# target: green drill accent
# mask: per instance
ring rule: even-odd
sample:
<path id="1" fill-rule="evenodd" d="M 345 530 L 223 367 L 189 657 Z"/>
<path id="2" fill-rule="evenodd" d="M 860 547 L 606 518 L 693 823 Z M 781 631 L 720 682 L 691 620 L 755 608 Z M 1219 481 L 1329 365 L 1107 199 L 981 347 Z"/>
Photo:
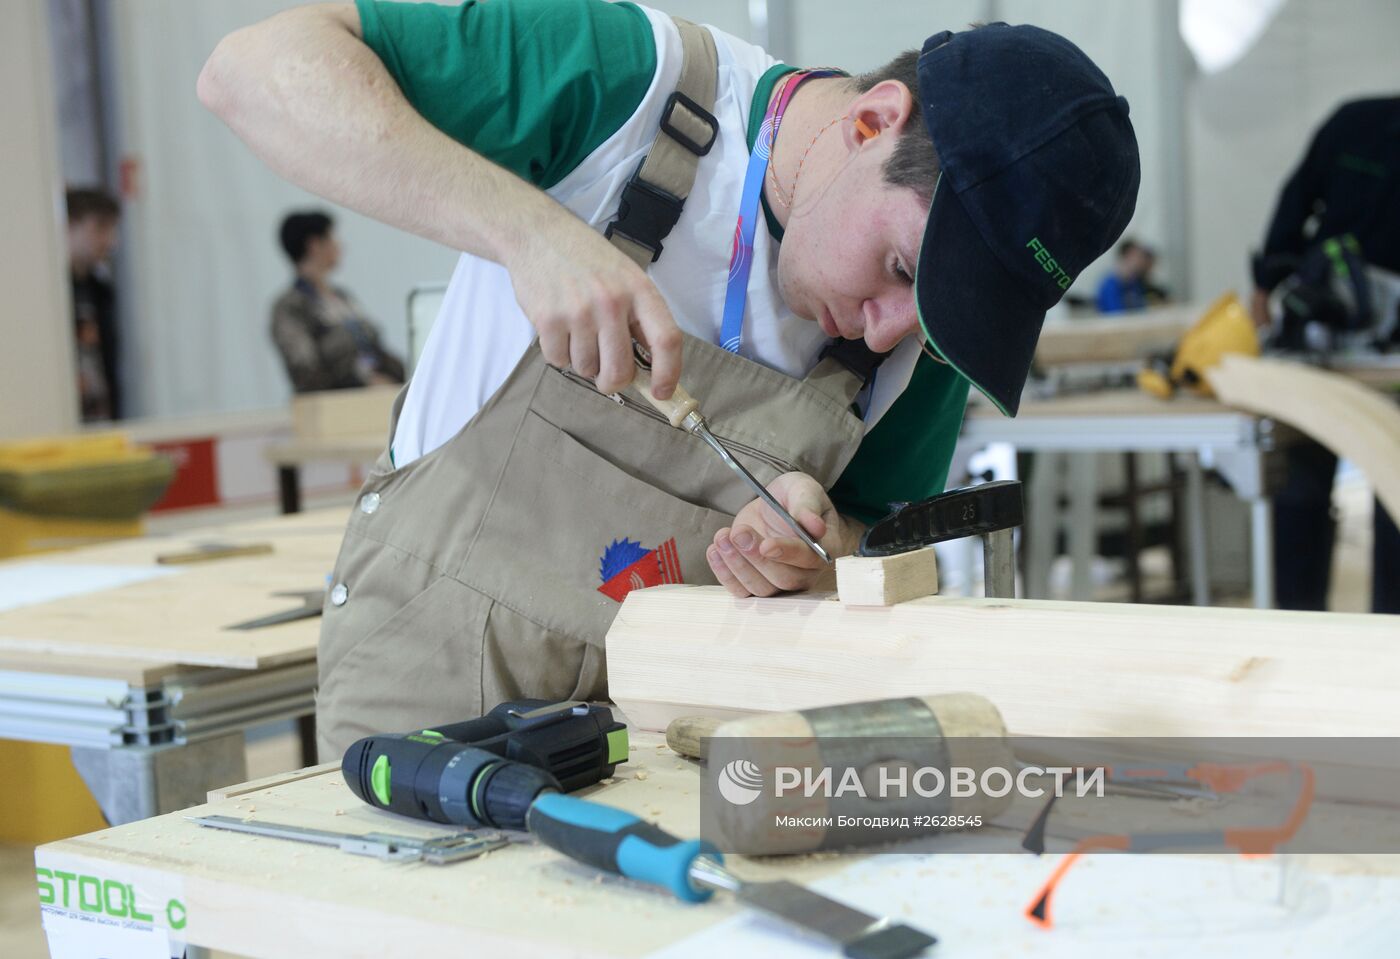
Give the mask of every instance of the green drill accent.
<path id="1" fill-rule="evenodd" d="M 607 764 L 614 764 L 627 761 L 629 753 L 629 740 L 626 728 L 607 733 L 608 755 Z"/>
<path id="2" fill-rule="evenodd" d="M 386 806 L 390 805 L 391 791 L 391 766 L 387 755 L 380 755 L 374 763 L 371 772 L 371 787 L 374 795 L 382 805 Z"/>

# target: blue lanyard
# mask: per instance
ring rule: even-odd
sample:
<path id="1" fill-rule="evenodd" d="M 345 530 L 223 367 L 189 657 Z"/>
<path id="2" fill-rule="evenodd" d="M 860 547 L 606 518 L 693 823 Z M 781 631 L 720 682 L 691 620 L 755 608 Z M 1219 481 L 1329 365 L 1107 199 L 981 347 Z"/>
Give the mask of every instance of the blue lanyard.
<path id="1" fill-rule="evenodd" d="M 794 73 L 788 77 L 782 90 L 769 106 L 758 134 L 748 163 L 741 197 L 740 210 L 733 241 L 720 334 L 720 346 L 729 352 L 738 353 L 741 342 L 747 295 L 747 285 L 754 257 L 753 246 L 756 223 L 761 218 L 760 203 L 763 183 L 770 161 L 773 144 L 787 106 L 801 83 L 810 78 L 837 75 L 837 71 L 819 70 Z"/>

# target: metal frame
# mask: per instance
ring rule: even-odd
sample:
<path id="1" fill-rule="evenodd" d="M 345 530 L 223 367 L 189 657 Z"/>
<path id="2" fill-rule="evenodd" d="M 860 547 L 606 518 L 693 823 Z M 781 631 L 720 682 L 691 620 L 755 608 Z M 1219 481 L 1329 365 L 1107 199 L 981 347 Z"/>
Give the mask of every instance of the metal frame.
<path id="1" fill-rule="evenodd" d="M 266 670 L 207 669 L 176 674 L 145 687 L 120 680 L 0 669 L 0 737 L 81 747 L 116 748 L 136 746 L 182 745 L 259 725 L 314 714 L 315 661 L 309 661 Z"/>
<path id="2" fill-rule="evenodd" d="M 146 686 L 123 680 L 19 670 L 0 670 L 0 738 L 71 746 L 75 764 L 112 824 L 145 818 L 201 801 L 208 789 L 247 778 L 243 757 L 243 733 L 256 726 L 314 715 L 317 664 L 311 660 L 263 670 L 205 669 L 180 670 Z"/>
<path id="3" fill-rule="evenodd" d="M 972 417 L 965 420 L 959 447 L 971 450 L 995 443 L 1006 443 L 1021 449 L 1042 452 L 1165 452 L 1194 453 L 1200 463 L 1215 467 L 1251 507 L 1251 577 L 1254 606 L 1269 609 L 1274 603 L 1272 556 L 1272 521 L 1266 460 L 1276 446 L 1273 421 L 1237 411 L 1220 411 L 1172 414 L 1076 415 L 1030 415 L 1021 419 Z M 1204 522 L 1198 466 L 1188 476 L 1188 526 L 1191 540 L 1193 599 L 1200 606 L 1209 602 L 1205 565 Z M 1081 506 L 1087 492 L 1077 480 L 1075 500 Z"/>

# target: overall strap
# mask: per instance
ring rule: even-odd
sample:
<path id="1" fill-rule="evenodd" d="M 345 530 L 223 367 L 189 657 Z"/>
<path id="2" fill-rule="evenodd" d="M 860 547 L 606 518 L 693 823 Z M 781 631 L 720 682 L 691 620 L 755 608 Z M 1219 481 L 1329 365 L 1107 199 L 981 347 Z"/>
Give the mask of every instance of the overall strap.
<path id="1" fill-rule="evenodd" d="M 682 42 L 683 64 L 676 90 L 669 96 L 663 111 L 659 131 L 648 153 L 623 189 L 617 218 L 607 226 L 605 237 L 644 269 L 659 257 L 663 241 L 678 220 L 685 201 L 694 184 L 699 159 L 710 151 L 719 130 L 713 111 L 716 96 L 718 59 L 713 37 L 707 30 L 680 18 L 673 18 Z"/>
<path id="2" fill-rule="evenodd" d="M 805 378 L 808 385 L 829 396 L 843 406 L 852 407 L 856 415 L 863 417 L 854 407 L 856 399 L 862 390 L 873 382 L 876 370 L 889 354 L 874 353 L 862 340 L 835 339 L 823 349 L 817 364 Z"/>

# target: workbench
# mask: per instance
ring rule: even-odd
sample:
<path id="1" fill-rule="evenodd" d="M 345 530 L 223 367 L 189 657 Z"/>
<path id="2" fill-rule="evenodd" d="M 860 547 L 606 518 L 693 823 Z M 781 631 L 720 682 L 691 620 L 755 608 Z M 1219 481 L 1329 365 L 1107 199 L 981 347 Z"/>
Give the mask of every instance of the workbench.
<path id="1" fill-rule="evenodd" d="M 385 433 L 380 432 L 366 435 L 299 439 L 271 444 L 264 449 L 264 456 L 277 469 L 280 507 L 283 515 L 301 512 L 302 499 L 301 469 L 312 463 L 334 463 L 355 466 L 368 466 L 374 463 L 384 450 L 386 443 Z"/>
<path id="2" fill-rule="evenodd" d="M 216 791 L 205 806 L 42 846 L 36 852 L 53 955 L 74 936 L 107 955 L 178 955 L 182 943 L 253 957 L 337 957 L 403 955 L 554 957 L 834 957 L 836 951 L 743 910 L 721 895 L 704 905 L 686 905 L 653 888 L 595 872 L 527 841 L 449 866 L 385 862 L 328 848 L 200 827 L 185 816 L 219 815 L 353 833 L 379 831 L 427 837 L 449 830 L 371 809 L 349 792 L 335 764 Z M 1056 928 L 1040 930 L 1021 915 L 1058 858 L 1021 854 L 963 854 L 968 834 L 944 834 L 920 853 L 750 858 L 729 857 L 728 866 L 747 880 L 790 878 L 878 915 L 890 915 L 940 936 L 932 957 L 1117 954 L 1139 956 L 1385 955 L 1400 930 L 1398 857 L 1285 857 L 1247 861 L 1237 856 L 1093 856 L 1056 896 Z M 681 837 L 697 834 L 699 767 L 671 753 L 657 734 L 632 733 L 632 757 L 610 781 L 579 794 L 641 814 Z"/>
<path id="3" fill-rule="evenodd" d="M 302 724 L 303 750 L 308 760 L 314 755 L 313 714 L 319 617 L 248 631 L 228 631 L 224 626 L 297 606 L 300 600 L 272 595 L 280 591 L 323 589 L 339 546 L 346 517 L 342 508 L 112 543 L 0 563 L 0 635 L 0 737 L 71 746 L 75 763 L 111 822 L 127 822 L 197 802 L 209 788 L 245 779 L 244 734 L 249 728 L 293 718 Z M 212 543 L 270 543 L 272 553 L 160 567 L 155 558 Z M 25 582 L 55 597 L 32 603 L 15 594 Z"/>
<path id="4" fill-rule="evenodd" d="M 1039 453 L 1164 452 L 1187 454 L 1188 537 L 1191 549 L 1192 592 L 1195 605 L 1209 605 L 1201 466 L 1213 467 L 1225 477 L 1237 495 L 1249 503 L 1251 515 L 1251 577 L 1254 605 L 1260 609 L 1273 607 L 1272 518 L 1266 472 L 1267 461 L 1279 433 L 1272 421 L 1194 395 L 1179 395 L 1165 402 L 1135 389 L 1114 389 L 1045 399 L 1025 398 L 1016 418 L 1008 418 L 986 404 L 970 404 L 965 418 L 958 457 L 964 463 L 968 454 L 996 442 Z M 1088 599 L 1087 571 L 1096 535 L 1094 516 L 1097 494 L 1096 468 L 1091 456 L 1074 456 L 1071 460 L 1069 541 L 1076 572 L 1074 598 Z M 1045 596 L 1044 583 L 1054 540 L 1054 527 L 1039 526 L 1047 511 L 1031 509 L 1030 523 L 1038 527 L 1032 534 L 1027 579 L 1029 596 Z M 1032 499 L 1043 500 L 1031 489 Z"/>
<path id="5" fill-rule="evenodd" d="M 308 464 L 326 462 L 344 463 L 353 467 L 370 465 L 376 461 L 387 446 L 387 431 L 393 405 L 400 390 L 392 385 L 316 391 L 294 395 L 291 405 L 293 440 L 265 447 L 264 456 L 277 468 L 282 512 L 287 515 L 301 509 L 301 470 Z"/>

